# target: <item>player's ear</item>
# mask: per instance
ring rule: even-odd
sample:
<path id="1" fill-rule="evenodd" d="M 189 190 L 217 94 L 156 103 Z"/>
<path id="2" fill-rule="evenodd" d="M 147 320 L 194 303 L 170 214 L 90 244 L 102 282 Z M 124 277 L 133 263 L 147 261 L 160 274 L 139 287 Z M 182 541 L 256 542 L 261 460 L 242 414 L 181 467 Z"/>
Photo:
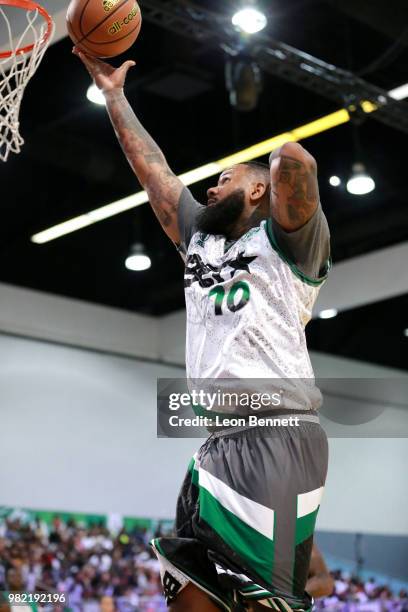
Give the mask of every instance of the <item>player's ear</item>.
<path id="1" fill-rule="evenodd" d="M 256 204 L 260 202 L 266 193 L 267 189 L 267 185 L 265 183 L 261 182 L 257 182 L 252 184 L 251 195 L 251 200 Z"/>

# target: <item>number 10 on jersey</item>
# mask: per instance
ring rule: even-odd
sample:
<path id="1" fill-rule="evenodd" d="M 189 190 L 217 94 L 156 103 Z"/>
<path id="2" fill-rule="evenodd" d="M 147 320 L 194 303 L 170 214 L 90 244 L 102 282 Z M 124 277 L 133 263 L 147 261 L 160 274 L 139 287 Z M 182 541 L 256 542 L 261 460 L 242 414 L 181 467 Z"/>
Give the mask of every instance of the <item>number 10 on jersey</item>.
<path id="1" fill-rule="evenodd" d="M 215 315 L 222 315 L 225 311 L 225 303 L 229 311 L 235 312 L 243 308 L 248 303 L 250 296 L 250 289 L 248 284 L 242 280 L 233 284 L 227 293 L 223 286 L 219 285 L 213 287 L 209 293 L 209 297 L 215 297 Z"/>

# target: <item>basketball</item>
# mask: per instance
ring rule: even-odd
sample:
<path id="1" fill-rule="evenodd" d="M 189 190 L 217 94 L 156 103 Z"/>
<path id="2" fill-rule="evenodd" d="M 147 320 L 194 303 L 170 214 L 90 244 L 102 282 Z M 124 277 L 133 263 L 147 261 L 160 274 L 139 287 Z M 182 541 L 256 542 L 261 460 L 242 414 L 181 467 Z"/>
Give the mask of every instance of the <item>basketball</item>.
<path id="1" fill-rule="evenodd" d="M 85 53 L 94 57 L 115 57 L 130 48 L 137 38 L 140 31 L 142 19 L 139 4 L 134 0 L 72 0 L 68 8 L 66 17 L 69 36 L 77 47 Z"/>

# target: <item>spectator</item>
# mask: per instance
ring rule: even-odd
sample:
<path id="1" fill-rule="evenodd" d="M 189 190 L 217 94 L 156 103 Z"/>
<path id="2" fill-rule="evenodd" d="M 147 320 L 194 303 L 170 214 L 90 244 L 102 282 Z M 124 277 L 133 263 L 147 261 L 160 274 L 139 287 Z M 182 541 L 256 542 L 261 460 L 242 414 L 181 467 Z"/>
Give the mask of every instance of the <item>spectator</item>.
<path id="1" fill-rule="evenodd" d="M 123 527 L 116 534 L 112 534 L 102 525 L 93 525 L 86 529 L 71 520 L 65 522 L 57 515 L 47 530 L 38 519 L 29 523 L 24 515 L 15 512 L 13 517 L 2 522 L 0 528 L 3 536 L 0 540 L 0 590 L 7 590 L 10 577 L 15 574 L 21 577 L 20 591 L 36 592 L 41 591 L 66 593 L 69 599 L 69 605 L 72 612 L 143 612 L 154 600 L 155 610 L 165 609 L 161 588 L 158 565 L 148 546 L 146 530 L 134 530 L 129 535 Z"/>
<path id="2" fill-rule="evenodd" d="M 115 612 L 166 612 L 166 606 L 161 590 L 158 561 L 151 553 L 148 541 L 151 535 L 146 529 L 133 529 L 130 533 L 117 520 L 111 533 L 104 525 L 98 524 L 85 528 L 71 519 L 66 521 L 57 515 L 49 527 L 38 520 L 31 521 L 29 516 L 21 512 L 15 512 L 5 520 L 0 521 L 0 591 L 16 590 L 29 592 L 66 593 L 70 607 L 37 606 L 39 612 Z M 327 612 L 408 612 L 408 594 L 402 589 L 397 596 L 385 585 L 379 584 L 373 577 L 364 582 L 339 570 L 329 573 L 316 548 L 311 567 L 308 587 L 315 597 L 327 595 L 316 600 L 316 610 Z M 157 530 L 163 529 L 159 523 Z"/>

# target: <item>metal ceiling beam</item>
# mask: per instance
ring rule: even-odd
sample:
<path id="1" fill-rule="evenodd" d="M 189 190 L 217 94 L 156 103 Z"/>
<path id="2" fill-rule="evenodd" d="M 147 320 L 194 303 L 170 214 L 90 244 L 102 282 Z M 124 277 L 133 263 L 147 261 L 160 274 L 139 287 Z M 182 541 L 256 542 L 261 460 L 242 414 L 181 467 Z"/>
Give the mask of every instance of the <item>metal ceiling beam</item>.
<path id="1" fill-rule="evenodd" d="M 234 56 L 242 55 L 252 58 L 265 71 L 334 101 L 354 112 L 357 120 L 367 116 L 362 109 L 362 103 L 367 101 L 376 107 L 375 112 L 369 113 L 371 117 L 395 129 L 408 133 L 408 106 L 405 101 L 397 102 L 388 95 L 387 91 L 369 83 L 350 72 L 323 61 L 261 33 L 250 38 L 241 36 L 224 15 L 198 7 L 187 0 L 143 0 L 143 15 L 144 19 L 182 36 L 190 38 L 203 45 L 219 47 L 227 54 Z"/>

